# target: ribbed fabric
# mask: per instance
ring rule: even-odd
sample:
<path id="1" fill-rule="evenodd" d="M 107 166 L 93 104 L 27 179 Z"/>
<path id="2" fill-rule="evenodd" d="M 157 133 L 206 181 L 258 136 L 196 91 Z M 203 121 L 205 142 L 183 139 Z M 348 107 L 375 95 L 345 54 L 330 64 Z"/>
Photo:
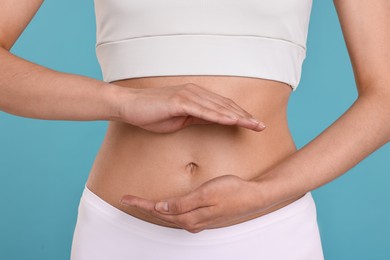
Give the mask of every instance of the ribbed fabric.
<path id="1" fill-rule="evenodd" d="M 300 81 L 302 64 L 306 56 L 306 43 L 312 0 L 244 0 L 240 1 L 232 0 L 175 0 L 157 1 L 145 0 L 141 1 L 125 0 L 94 0 L 96 19 L 96 54 L 101 67 L 104 81 L 109 82 L 122 79 L 156 76 L 191 75 L 216 75 L 253 77 L 279 81 L 289 84 L 294 92 Z"/>

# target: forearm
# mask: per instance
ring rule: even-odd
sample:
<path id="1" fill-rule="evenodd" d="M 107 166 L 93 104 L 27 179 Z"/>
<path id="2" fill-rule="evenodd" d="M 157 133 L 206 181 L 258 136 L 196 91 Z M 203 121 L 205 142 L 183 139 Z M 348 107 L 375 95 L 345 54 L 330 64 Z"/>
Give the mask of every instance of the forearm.
<path id="1" fill-rule="evenodd" d="M 359 97 L 346 112 L 331 125 L 313 140 L 297 151 L 279 163 L 272 167 L 265 173 L 253 179 L 258 187 L 259 192 L 268 199 L 267 200 L 271 206 L 278 203 L 301 195 L 307 192 L 315 189 L 331 181 L 346 172 L 373 152 L 385 144 L 390 141 L 390 102 L 389 95 L 370 94 L 370 93 Z"/>
<path id="2" fill-rule="evenodd" d="M 56 120 L 108 120 L 116 118 L 118 113 L 115 103 L 115 96 L 118 96 L 121 87 L 101 81 L 83 76 L 55 71 L 28 61 L 16 56 L 0 47 L 0 109 L 8 113 L 20 116 L 39 119 Z"/>

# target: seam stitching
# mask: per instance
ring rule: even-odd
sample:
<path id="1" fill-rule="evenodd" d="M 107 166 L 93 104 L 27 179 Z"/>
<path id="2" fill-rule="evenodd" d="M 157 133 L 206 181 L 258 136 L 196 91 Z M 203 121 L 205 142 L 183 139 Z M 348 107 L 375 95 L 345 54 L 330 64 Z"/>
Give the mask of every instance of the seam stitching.
<path id="1" fill-rule="evenodd" d="M 97 48 L 101 46 L 111 44 L 120 43 L 132 40 L 140 39 L 144 38 L 163 37 L 184 36 L 207 36 L 238 37 L 246 37 L 265 38 L 263 39 L 282 41 L 293 45 L 298 47 L 304 50 L 305 52 L 306 48 L 306 47 L 286 39 L 265 36 L 251 35 L 238 35 L 218 34 L 182 34 L 176 33 L 178 34 L 174 34 L 154 35 L 148 35 L 136 37 L 127 38 L 120 40 L 113 41 L 109 41 L 97 43 L 95 44 L 95 48 Z"/>

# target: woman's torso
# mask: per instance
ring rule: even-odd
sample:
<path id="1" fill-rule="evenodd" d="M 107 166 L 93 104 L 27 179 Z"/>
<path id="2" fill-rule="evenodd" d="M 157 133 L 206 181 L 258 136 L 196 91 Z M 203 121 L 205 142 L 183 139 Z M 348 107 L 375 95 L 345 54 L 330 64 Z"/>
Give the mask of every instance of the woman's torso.
<path id="1" fill-rule="evenodd" d="M 249 77 L 219 76 L 165 76 L 157 77 L 134 78 L 110 83 L 125 87 L 144 88 L 193 83 L 231 99 L 255 117 L 266 124 L 266 129 L 259 132 L 239 127 L 214 124 L 206 125 L 193 125 L 176 132 L 167 134 L 156 134 L 122 122 L 110 121 L 107 133 L 91 170 L 87 185 L 90 190 L 115 207 L 129 214 L 146 221 L 165 226 L 168 225 L 156 218 L 143 213 L 137 209 L 123 206 L 119 202 L 123 195 L 130 194 L 150 199 L 157 200 L 185 194 L 209 179 L 222 175 L 232 174 L 248 180 L 263 173 L 268 168 L 297 150 L 288 127 L 287 116 L 287 106 L 289 97 L 292 92 L 290 86 L 281 82 Z M 259 214 L 259 216 L 275 210 L 292 202 L 300 197 L 275 206 Z"/>

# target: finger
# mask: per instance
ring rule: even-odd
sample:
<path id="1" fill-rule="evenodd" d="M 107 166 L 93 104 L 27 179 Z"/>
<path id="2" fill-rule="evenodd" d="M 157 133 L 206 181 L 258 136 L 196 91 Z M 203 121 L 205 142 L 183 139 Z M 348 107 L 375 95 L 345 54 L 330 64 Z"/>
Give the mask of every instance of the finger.
<path id="1" fill-rule="evenodd" d="M 231 99 L 220 95 L 210 91 L 204 90 L 206 89 L 200 89 L 205 92 L 205 96 L 197 96 L 204 99 L 206 97 L 213 101 L 217 105 L 219 105 L 224 104 L 225 108 L 231 111 L 233 110 L 237 114 L 235 115 L 239 115 L 237 124 L 244 127 L 258 131 L 264 130 L 265 128 L 265 124 L 257 119 L 251 114 L 247 111 L 241 107 Z"/>
<path id="2" fill-rule="evenodd" d="M 257 121 L 259 120 L 254 119 L 244 120 L 238 119 L 237 125 L 253 130 L 257 131 L 261 131 L 265 129 L 266 127 L 266 125 L 262 122 Z"/>
<path id="3" fill-rule="evenodd" d="M 213 206 L 214 204 L 209 196 L 207 196 L 205 189 L 198 189 L 191 192 L 186 195 L 180 197 L 170 198 L 156 203 L 155 208 L 158 211 L 164 214 L 172 214 L 174 215 L 181 214 L 195 210 L 204 207 Z"/>
<path id="4" fill-rule="evenodd" d="M 185 126 L 197 124 L 213 124 L 213 122 L 196 117 L 192 116 L 187 116 L 184 120 L 182 124 L 183 128 Z"/>
<path id="5" fill-rule="evenodd" d="M 214 216 L 209 209 L 212 207 L 204 207 L 195 209 L 195 210 L 176 215 L 168 215 L 157 212 L 155 213 L 157 217 L 167 222 L 175 223 L 176 225 L 193 233 L 199 232 L 207 227 L 206 223 L 211 222 L 215 216 Z"/>
<path id="6" fill-rule="evenodd" d="M 230 125 L 236 124 L 237 120 L 238 120 L 238 116 L 232 113 L 223 113 L 222 109 L 218 111 L 219 110 L 214 107 L 206 107 L 205 104 L 191 103 L 193 104 L 185 104 L 182 108 L 181 116 L 189 115 L 203 120 L 210 121 L 216 123 Z"/>
<path id="7" fill-rule="evenodd" d="M 130 195 L 125 195 L 127 196 L 122 197 L 121 202 L 123 205 L 136 207 L 137 209 L 162 221 L 165 223 L 173 224 L 180 227 L 184 229 L 190 229 L 194 226 L 196 219 L 192 218 L 192 216 L 188 213 L 184 215 L 165 215 L 155 210 L 155 202 L 134 196 Z"/>
<path id="8" fill-rule="evenodd" d="M 214 122 L 206 120 L 191 115 L 187 115 L 185 116 L 178 116 L 172 117 L 168 120 L 166 119 L 150 124 L 139 126 L 147 130 L 160 133 L 170 133 L 174 131 L 176 131 L 185 127 L 189 125 L 200 124 L 212 124 L 216 122 Z"/>
<path id="9" fill-rule="evenodd" d="M 150 211 L 154 209 L 155 202 L 150 200 L 145 199 L 131 195 L 126 195 L 121 198 L 120 203 L 127 206 L 133 206 L 139 209 L 147 211 Z"/>
<path id="10" fill-rule="evenodd" d="M 205 207 L 199 208 L 193 211 L 187 212 L 183 214 L 179 215 L 163 215 L 169 217 L 174 221 L 181 227 L 192 233 L 196 233 L 201 231 L 207 228 L 207 223 L 209 223 L 214 217 L 210 210 L 212 207 Z"/>
<path id="11" fill-rule="evenodd" d="M 195 124 L 211 124 L 215 123 L 213 122 L 193 116 L 187 116 L 187 117 L 182 124 L 181 122 L 181 127 L 182 127 Z M 263 127 L 263 123 L 260 122 L 256 124 L 258 125 L 253 126 L 252 121 L 250 124 L 246 124 L 248 123 L 244 121 L 245 122 L 241 122 L 235 123 L 240 126 L 244 126 L 247 128 L 249 128 L 257 131 L 261 131 L 265 129 L 265 124 Z M 176 120 L 178 121 L 182 121 L 181 117 Z M 241 119 L 236 119 L 236 121 L 239 121 Z"/>
<path id="12" fill-rule="evenodd" d="M 163 222 L 169 224 L 177 226 L 186 230 L 192 233 L 196 233 L 201 231 L 207 228 L 207 223 L 212 223 L 214 219 L 219 218 L 219 217 L 213 209 L 213 206 L 202 207 L 182 214 L 173 215 L 163 214 L 155 210 L 154 206 L 155 202 L 130 195 L 126 195 L 121 199 L 121 203 L 127 206 L 134 206 L 139 210 L 158 219 Z"/>
<path id="13" fill-rule="evenodd" d="M 233 101 L 229 99 L 215 93 L 211 91 L 205 89 L 197 85 L 191 85 L 186 88 L 186 91 L 184 95 L 177 96 L 175 97 L 180 97 L 175 100 L 179 102 L 179 106 L 184 105 L 183 103 L 195 103 L 202 106 L 221 112 L 221 108 L 222 109 L 229 112 L 229 114 L 234 114 L 235 117 L 240 117 L 245 118 L 249 114 L 241 108 L 232 106 L 230 103 L 233 103 Z"/>
<path id="14" fill-rule="evenodd" d="M 206 99 L 212 103 L 216 104 L 215 105 L 223 107 L 231 112 L 233 112 L 240 117 L 249 119 L 254 117 L 251 115 L 246 111 L 242 108 L 235 104 L 233 100 L 230 99 L 217 94 L 213 92 L 201 89 L 203 93 L 199 94 L 197 93 L 193 93 L 198 103 L 201 103 Z"/>
<path id="15" fill-rule="evenodd" d="M 209 109 L 225 115 L 231 118 L 237 118 L 237 119 L 235 124 L 244 127 L 254 130 L 259 131 L 265 129 L 265 124 L 261 123 L 257 120 L 250 114 L 241 108 L 236 105 L 233 100 L 218 95 L 212 92 L 208 92 L 203 96 L 198 95 L 200 94 L 194 93 L 196 99 L 192 101 L 199 106 L 203 106 Z M 216 96 L 214 99 L 210 99 L 210 94 Z M 239 109 L 234 108 L 233 104 L 239 108 Z"/>
<path id="16" fill-rule="evenodd" d="M 146 214 L 155 217 L 164 222 L 168 224 L 178 224 L 173 221 L 169 221 L 169 218 L 164 216 L 164 215 L 155 210 L 155 206 L 156 202 L 154 201 L 148 200 L 138 197 L 130 195 L 126 195 L 121 198 L 120 203 L 123 205 L 128 206 L 132 206 L 136 208 Z"/>
<path id="17" fill-rule="evenodd" d="M 209 98 L 213 100 L 213 101 L 217 103 L 221 103 L 221 102 L 227 107 L 229 107 L 233 109 L 242 116 L 248 118 L 255 118 L 251 114 L 236 103 L 231 99 L 208 90 L 201 88 L 201 91 L 206 93 L 205 94 L 205 95 L 200 96 L 203 98 L 204 96 Z"/>
<path id="18" fill-rule="evenodd" d="M 204 120 L 209 121 L 220 124 L 229 125 L 233 125 L 237 124 L 238 120 L 239 120 L 240 116 L 233 112 L 225 108 L 220 105 L 213 103 L 208 100 L 204 100 L 200 103 L 191 100 L 187 100 L 187 102 L 182 103 L 177 110 L 174 116 L 186 116 L 190 115 Z"/>
<path id="19" fill-rule="evenodd" d="M 210 121 L 221 124 L 228 125 L 236 125 L 259 131 L 264 129 L 260 126 L 259 128 L 259 123 L 255 121 L 241 117 L 235 113 L 219 105 L 214 103 L 214 104 L 209 101 L 203 101 L 202 104 L 196 103 L 197 102 L 186 103 L 181 106 L 181 110 L 175 115 L 180 115 L 182 116 L 187 115 L 191 115 L 200 118 L 204 120 Z"/>
<path id="20" fill-rule="evenodd" d="M 203 119 L 212 121 L 223 124 L 236 125 L 259 131 L 263 130 L 265 125 L 261 124 L 246 111 L 240 107 L 232 100 L 217 94 L 198 85 L 190 84 L 187 85 L 185 95 L 176 96 L 177 107 L 178 108 L 175 112 L 175 115 L 185 116 L 190 110 L 188 109 L 195 109 L 194 114 L 188 113 L 190 114 Z M 202 117 L 201 114 L 207 114 L 207 109 L 214 112 L 214 114 L 224 114 L 226 118 L 225 117 L 222 121 L 228 120 L 233 122 L 226 122 L 216 121 L 216 119 L 210 119 Z M 206 109 L 205 113 L 203 113 L 204 107 Z M 200 109 L 202 111 L 195 111 Z"/>

